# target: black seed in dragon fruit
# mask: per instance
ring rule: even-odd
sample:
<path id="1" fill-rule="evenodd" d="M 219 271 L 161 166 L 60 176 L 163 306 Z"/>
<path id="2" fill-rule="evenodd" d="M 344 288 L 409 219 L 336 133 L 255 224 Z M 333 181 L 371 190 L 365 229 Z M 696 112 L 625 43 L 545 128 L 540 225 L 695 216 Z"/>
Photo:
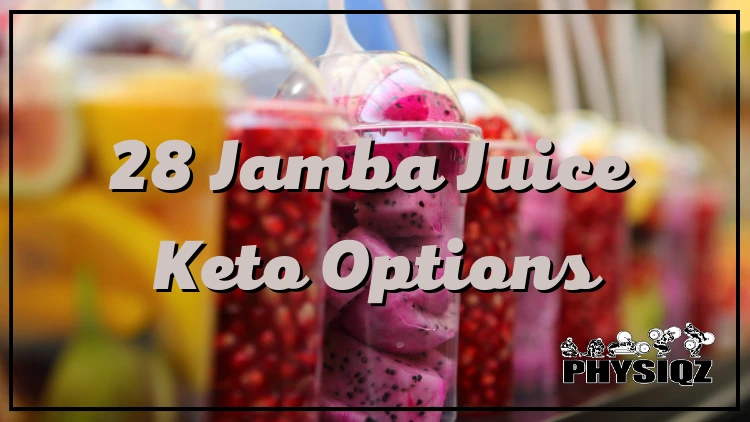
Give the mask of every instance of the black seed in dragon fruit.
<path id="1" fill-rule="evenodd" d="M 398 189 L 390 192 L 386 192 L 370 194 L 358 200 L 355 206 L 355 212 L 357 221 L 360 226 L 370 228 L 391 237 L 438 236 L 442 234 L 441 203 L 443 192 L 429 193 L 420 190 L 412 193 L 408 193 Z"/>
<path id="2" fill-rule="evenodd" d="M 350 334 L 359 340 L 381 350 L 401 354 L 412 354 L 427 351 L 455 337 L 457 330 L 457 314 L 458 306 L 453 300 L 442 314 L 429 312 L 424 306 L 417 303 L 429 303 L 433 298 L 433 294 L 418 289 L 410 292 L 388 293 L 384 306 L 373 306 L 368 303 L 368 295 L 360 295 L 352 300 L 341 312 L 341 323 Z"/>
<path id="3" fill-rule="evenodd" d="M 438 350 L 431 350 L 412 355 L 407 355 L 403 357 L 396 357 L 397 361 L 407 362 L 407 365 L 414 365 L 421 368 L 433 369 L 450 387 L 455 382 L 457 366 L 455 361 L 448 358 Z"/>
<path id="4" fill-rule="evenodd" d="M 338 331 L 329 329 L 326 333 L 324 344 L 323 378 L 322 385 L 323 395 L 331 400 L 327 403 L 340 402 L 346 406 L 357 407 L 443 407 L 446 396 L 447 382 L 426 365 L 415 365 L 411 361 L 403 360 L 378 351 Z M 390 412 L 358 410 L 377 422 L 400 421 L 440 421 L 441 411 L 411 410 Z"/>
<path id="5" fill-rule="evenodd" d="M 374 232 L 370 230 L 360 227 L 356 227 L 345 236 L 343 240 L 355 240 L 361 243 L 370 251 L 370 255 L 373 259 L 379 256 L 387 256 L 392 257 L 396 256 L 395 252 L 390 249 L 384 239 Z M 328 288 L 326 295 L 327 303 L 333 311 L 337 313 L 353 299 L 364 292 L 368 291 L 370 280 L 368 279 L 364 287 L 351 292 L 341 292 Z M 340 276 L 345 277 L 351 273 L 355 262 L 353 256 L 347 256 L 343 262 L 340 271 Z M 368 296 L 367 294 L 362 296 Z"/>

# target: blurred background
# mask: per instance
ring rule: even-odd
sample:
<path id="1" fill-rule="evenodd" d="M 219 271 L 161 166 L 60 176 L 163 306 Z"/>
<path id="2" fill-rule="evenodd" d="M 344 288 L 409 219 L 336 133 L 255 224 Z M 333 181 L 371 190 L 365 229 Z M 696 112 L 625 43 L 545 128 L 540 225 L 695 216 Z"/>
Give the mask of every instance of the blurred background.
<path id="1" fill-rule="evenodd" d="M 162 406 L 202 402 L 211 347 L 210 297 L 167 294 L 155 300 L 151 286 L 153 260 L 159 240 L 204 238 L 210 245 L 217 234 L 218 204 L 197 185 L 168 203 L 158 196 L 137 204 L 122 196 L 114 199 L 96 189 L 111 173 L 111 164 L 101 165 L 103 154 L 111 154 L 111 143 L 83 143 L 55 134 L 83 131 L 89 139 L 116 139 L 116 131 L 104 137 L 102 127 L 121 127 L 121 121 L 107 120 L 93 102 L 83 110 L 93 123 L 71 129 L 66 114 L 46 114 L 49 110 L 30 107 L 28 115 L 15 114 L 15 129 L 29 137 L 48 137 L 60 143 L 26 149 L 18 136 L 14 142 L 14 171 L 31 174 L 29 185 L 14 184 L 14 226 L 14 350 L 15 406 L 39 405 L 50 399 L 64 404 L 68 394 L 93 394 L 85 379 L 74 379 L 85 368 L 97 368 L 92 359 L 120 359 L 122 369 L 107 376 L 125 381 L 100 395 L 119 404 L 125 391 L 139 391 L 128 402 Z M 714 289 L 725 294 L 721 314 L 731 318 L 737 305 L 746 310 L 750 296 L 750 258 L 746 248 L 737 263 L 737 249 L 750 243 L 748 189 L 739 187 L 750 178 L 745 168 L 750 162 L 746 147 L 749 142 L 750 72 L 736 72 L 750 61 L 750 2 L 739 0 L 637 0 L 636 10 L 703 9 L 705 14 L 638 13 L 637 27 L 657 31 L 663 41 L 665 130 L 671 139 L 694 141 L 706 150 L 712 177 L 721 188 L 723 205 L 717 219 L 713 271 L 721 276 Z M 504 97 L 520 99 L 545 115 L 556 111 L 539 14 L 472 14 L 470 18 L 471 76 Z M 312 58 L 324 53 L 331 33 L 327 14 L 271 14 L 243 12 L 254 9 L 326 9 L 324 0 L 225 0 L 228 10 L 243 10 L 242 16 L 272 23 L 291 38 Z M 414 10 L 434 10 L 438 14 L 414 15 L 414 22 L 425 49 L 426 61 L 448 78 L 452 77 L 448 28 L 448 1 L 410 0 L 408 5 Z M 391 50 L 399 48 L 386 14 L 348 15 L 353 35 L 367 50 Z M 177 128 L 207 157 L 217 154 L 216 148 L 199 142 L 222 136 L 218 106 L 206 95 L 198 133 L 193 126 Z M 0 255 L 0 326 L 4 332 L 0 345 L 0 402 L 7 402 L 8 341 L 8 253 Z M 81 328 L 82 314 L 129 347 L 122 348 L 106 342 L 68 342 Z M 471 10 L 535 10 L 537 3 L 523 0 L 470 0 Z M 40 0 L 4 1 L 2 25 L 5 34 L 9 9 L 67 7 Z M 593 16 L 605 58 L 612 66 L 612 49 L 608 42 L 609 15 Z M 0 420 L 63 420 L 59 415 L 8 413 L 3 403 Z M 3 92 L 4 131 L 0 154 L 7 175 L 8 91 Z M 350 9 L 385 9 L 381 0 L 346 1 Z M 711 10 L 739 9 L 744 12 L 737 35 L 734 15 L 710 15 Z M 198 8 L 197 0 L 161 0 L 165 7 Z M 750 316 L 741 315 L 742 351 L 747 352 Z M 27 76 L 36 87 L 56 83 L 43 74 Z M 175 414 L 143 414 L 136 420 L 174 420 Z M 721 353 L 730 360 L 737 345 L 725 340 Z M 609 9 L 607 0 L 589 0 L 590 9 Z M 741 304 L 734 303 L 733 283 L 741 283 Z M 117 7 L 137 9 L 139 1 L 119 1 Z M 0 215 L 9 213 L 7 191 L 0 206 Z M 152 83 L 132 95 L 154 95 Z M 73 414 L 69 420 L 113 420 L 109 416 L 89 419 Z M 50 122 L 49 126 L 27 123 L 42 116 Z M 28 90 L 14 98 L 40 99 Z M 115 264 L 123 270 L 118 275 L 105 272 Z M 175 217 L 171 210 L 176 206 L 187 211 Z M 154 122 L 134 114 L 129 117 L 143 119 L 144 128 Z M 86 301 L 93 290 L 100 299 Z M 203 256 L 212 256 L 219 252 L 205 250 Z M 0 234 L 7 238 L 7 227 L 1 227 Z M 47 186 L 40 185 L 42 179 L 54 181 Z M 7 88 L 7 73 L 3 73 L 3 86 Z M 589 107 L 581 90 L 582 106 Z M 6 40 L 1 54 L 7 59 Z M 0 248 L 7 248 L 9 242 L 3 239 Z M 181 114 L 176 120 L 195 117 Z M 739 264 L 739 280 L 734 274 Z"/>

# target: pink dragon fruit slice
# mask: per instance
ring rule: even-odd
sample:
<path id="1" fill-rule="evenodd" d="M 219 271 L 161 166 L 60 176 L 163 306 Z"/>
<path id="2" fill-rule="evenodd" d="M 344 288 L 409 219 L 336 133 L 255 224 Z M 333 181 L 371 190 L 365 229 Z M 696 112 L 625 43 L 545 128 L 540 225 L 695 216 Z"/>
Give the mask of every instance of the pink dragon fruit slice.
<path id="1" fill-rule="evenodd" d="M 416 303 L 431 303 L 433 294 L 419 290 L 388 294 L 385 305 L 381 306 L 373 306 L 368 303 L 368 295 L 360 295 L 353 300 L 342 310 L 341 321 L 346 330 L 357 339 L 380 350 L 401 354 L 412 354 L 427 351 L 455 337 L 457 330 L 457 304 L 451 302 L 443 314 L 434 314 Z"/>
<path id="2" fill-rule="evenodd" d="M 395 175 L 399 165 L 406 158 L 415 155 L 421 146 L 418 142 L 407 142 L 410 140 L 419 140 L 421 137 L 421 132 L 416 130 L 412 130 L 405 133 L 398 131 L 389 132 L 386 136 L 381 136 L 378 142 L 374 144 L 372 154 L 373 156 L 382 156 L 388 159 L 391 169 L 391 174 Z M 342 145 L 337 148 L 337 155 L 341 157 L 346 164 L 346 177 L 349 178 L 353 170 L 354 157 L 356 145 Z M 347 192 L 334 194 L 334 202 L 347 202 L 354 201 L 366 195 L 366 193 L 351 190 Z M 391 138 L 401 142 L 380 142 L 389 140 L 386 138 Z"/>
<path id="3" fill-rule="evenodd" d="M 416 266 L 416 258 L 421 255 L 422 246 L 429 245 L 437 245 L 440 249 L 439 253 L 441 257 L 450 256 L 447 250 L 447 240 L 442 237 L 430 237 L 426 238 L 410 238 L 394 240 L 391 244 L 393 251 L 400 256 L 404 256 L 411 261 L 414 269 L 413 272 L 414 277 L 418 276 L 419 270 Z M 437 314 L 443 314 L 451 303 L 457 300 L 457 295 L 445 289 L 443 289 L 426 295 L 413 295 L 412 299 L 417 306 L 420 306 L 429 312 Z M 436 280 L 441 278 L 444 272 L 443 268 L 438 268 L 435 277 Z"/>
<path id="4" fill-rule="evenodd" d="M 376 422 L 376 420 L 370 417 L 365 413 L 357 411 L 348 411 L 332 410 L 322 412 L 321 417 L 321 422 Z M 323 398 L 322 403 L 323 407 L 348 407 L 339 401 L 328 398 Z"/>
<path id="5" fill-rule="evenodd" d="M 428 121 L 463 122 L 461 110 L 456 103 L 447 96 L 427 90 L 413 87 L 403 89 L 394 82 L 389 90 L 389 84 L 383 84 L 377 94 L 381 93 L 389 99 L 385 101 L 378 99 L 377 103 L 384 104 L 382 116 L 387 120 L 396 121 L 408 121 L 413 122 Z M 372 101 L 376 97 L 371 97 Z"/>
<path id="6" fill-rule="evenodd" d="M 447 385 L 453 385 L 456 375 L 456 362 L 446 356 L 437 350 L 430 350 L 418 354 L 404 357 L 408 365 L 410 364 L 423 369 L 431 369 L 437 373 L 440 377 L 446 381 Z M 401 361 L 401 358 L 395 358 L 397 362 Z"/>
<path id="7" fill-rule="evenodd" d="M 324 342 L 323 382 L 321 383 L 324 395 L 351 407 L 389 406 L 400 407 L 436 407 L 443 406 L 446 396 L 447 383 L 436 372 L 428 367 L 420 368 L 415 365 L 408 366 L 404 361 L 398 363 L 395 358 L 375 350 L 346 335 L 335 330 L 327 330 Z M 395 413 L 397 420 L 410 421 L 440 421 L 441 411 L 408 410 L 395 412 L 377 411 L 363 411 L 375 421 L 391 422 Z"/>
<path id="8" fill-rule="evenodd" d="M 442 191 L 435 193 L 420 191 L 409 193 L 397 189 L 390 192 L 375 193 L 366 196 L 357 201 L 355 209 L 357 221 L 360 226 L 371 228 L 390 237 L 439 236 L 442 231 L 442 221 L 441 217 L 442 205 Z"/>
<path id="9" fill-rule="evenodd" d="M 346 240 L 355 240 L 363 244 L 370 252 L 371 257 L 386 256 L 393 257 L 397 255 L 390 249 L 385 241 L 377 234 L 371 231 L 361 227 L 356 227 L 347 234 L 344 238 Z M 337 313 L 354 298 L 367 291 L 369 286 L 370 280 L 368 279 L 365 286 L 352 292 L 341 292 L 328 288 L 326 293 L 327 303 L 333 311 Z M 342 265 L 340 274 L 344 277 L 351 273 L 353 268 L 354 260 L 352 256 L 348 256 L 344 261 Z"/>

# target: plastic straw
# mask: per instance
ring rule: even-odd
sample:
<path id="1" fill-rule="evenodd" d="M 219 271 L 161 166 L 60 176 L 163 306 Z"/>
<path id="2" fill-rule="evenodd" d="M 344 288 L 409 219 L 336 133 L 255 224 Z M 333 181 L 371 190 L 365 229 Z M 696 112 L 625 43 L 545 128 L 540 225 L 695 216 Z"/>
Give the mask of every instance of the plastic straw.
<path id="1" fill-rule="evenodd" d="M 564 16 L 556 14 L 543 14 L 542 19 L 542 27 L 545 40 L 545 49 L 549 71 L 558 112 L 570 111 L 577 109 L 579 104 L 574 66 L 571 55 L 569 42 L 564 24 Z M 558 0 L 540 0 L 540 8 L 547 10 L 558 10 L 560 6 Z"/>
<path id="2" fill-rule="evenodd" d="M 658 30 L 649 24 L 641 34 L 641 48 L 643 64 L 642 87 L 641 95 L 645 127 L 654 133 L 666 135 L 665 71 L 665 62 L 662 38 Z"/>
<path id="3" fill-rule="evenodd" d="M 451 55 L 452 57 L 454 78 L 458 78 L 471 79 L 470 56 L 470 15 L 466 14 L 452 13 L 449 21 L 450 29 Z M 469 7 L 468 0 L 451 0 L 450 5 L 452 10 L 468 10 Z"/>
<path id="4" fill-rule="evenodd" d="M 327 48 L 324 55 L 333 54 L 337 54 L 360 51 L 364 50 L 354 38 L 349 28 L 345 14 L 330 14 L 331 26 L 331 37 Z M 328 10 L 345 10 L 344 0 L 328 0 Z"/>
<path id="5" fill-rule="evenodd" d="M 636 19 L 634 14 L 611 14 L 610 18 L 609 33 L 609 44 L 612 57 L 612 72 L 614 79 L 617 104 L 621 121 L 635 125 L 642 126 L 642 112 L 638 98 L 640 90 L 638 71 L 639 66 L 638 57 L 635 53 L 636 43 Z M 633 10 L 634 6 L 632 0 L 610 0 L 610 10 Z"/>
<path id="6" fill-rule="evenodd" d="M 390 13 L 388 15 L 399 49 L 422 59 L 426 59 L 426 54 L 418 32 L 412 15 L 408 14 L 400 14 Z M 408 0 L 383 0 L 384 5 L 387 10 L 394 11 L 409 11 Z"/>
<path id="7" fill-rule="evenodd" d="M 207 25 L 210 30 L 213 30 L 223 26 L 223 14 L 200 14 L 201 18 Z M 199 10 L 224 10 L 225 8 L 224 0 L 198 0 L 198 6 Z"/>
<path id="8" fill-rule="evenodd" d="M 578 61 L 581 68 L 583 79 L 583 86 L 587 101 L 590 107 L 608 120 L 614 120 L 613 100 L 607 76 L 606 68 L 600 44 L 591 14 L 574 14 L 568 15 L 572 28 L 577 54 Z M 569 7 L 573 10 L 589 10 L 586 0 L 570 0 Z"/>

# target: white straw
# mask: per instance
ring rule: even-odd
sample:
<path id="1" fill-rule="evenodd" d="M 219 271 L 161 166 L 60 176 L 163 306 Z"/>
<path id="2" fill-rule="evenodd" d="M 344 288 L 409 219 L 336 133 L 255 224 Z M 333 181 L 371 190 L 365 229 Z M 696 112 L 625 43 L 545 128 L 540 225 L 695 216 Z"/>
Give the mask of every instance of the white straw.
<path id="1" fill-rule="evenodd" d="M 614 120 L 613 102 L 609 84 L 607 77 L 606 68 L 597 33 L 592 18 L 591 14 L 573 14 L 568 16 L 572 25 L 572 30 L 576 47 L 578 61 L 582 71 L 583 86 L 587 101 L 590 107 L 608 120 Z M 573 10 L 589 10 L 586 0 L 570 0 L 569 7 Z"/>
<path id="2" fill-rule="evenodd" d="M 324 55 L 362 51 L 363 49 L 354 38 L 350 30 L 346 19 L 346 15 L 342 13 L 336 14 L 329 14 L 331 25 L 331 31 L 329 43 Z M 328 10 L 345 10 L 344 0 L 328 0 Z"/>
<path id="3" fill-rule="evenodd" d="M 201 18 L 206 22 L 210 30 L 217 29 L 223 25 L 223 14 L 200 14 Z M 198 6 L 199 10 L 224 10 L 225 8 L 224 0 L 198 0 Z"/>
<path id="4" fill-rule="evenodd" d="M 407 14 L 389 13 L 388 15 L 399 49 L 422 59 L 426 60 L 426 54 L 418 32 L 412 14 Z M 409 11 L 408 0 L 383 0 L 384 5 L 387 10 L 394 11 Z"/>
<path id="5" fill-rule="evenodd" d="M 645 127 L 652 132 L 662 135 L 666 135 L 666 112 L 665 89 L 665 62 L 662 38 L 658 30 L 651 25 L 647 25 L 641 36 L 641 47 L 643 64 L 642 87 L 641 95 Z"/>
<path id="6" fill-rule="evenodd" d="M 609 26 L 609 44 L 612 57 L 612 72 L 615 84 L 618 109 L 621 122 L 642 126 L 642 112 L 638 98 L 640 88 L 638 73 L 639 64 L 637 54 L 635 54 L 636 21 L 634 14 L 612 14 L 609 18 L 611 22 Z M 633 0 L 610 0 L 610 10 L 634 10 Z"/>
<path id="7" fill-rule="evenodd" d="M 471 79 L 470 52 L 470 14 L 452 13 L 449 20 L 450 30 L 451 53 L 453 65 L 454 78 L 458 78 Z M 460 10 L 469 10 L 468 0 L 450 0 L 451 9 L 455 11 Z"/>
<path id="8" fill-rule="evenodd" d="M 549 71 L 558 112 L 568 111 L 577 109 L 579 104 L 574 66 L 570 50 L 570 46 L 564 24 L 564 16 L 556 14 L 543 14 L 542 19 L 542 27 L 545 40 L 545 49 Z M 547 10 L 559 10 L 560 6 L 558 0 L 540 0 L 540 8 Z"/>

